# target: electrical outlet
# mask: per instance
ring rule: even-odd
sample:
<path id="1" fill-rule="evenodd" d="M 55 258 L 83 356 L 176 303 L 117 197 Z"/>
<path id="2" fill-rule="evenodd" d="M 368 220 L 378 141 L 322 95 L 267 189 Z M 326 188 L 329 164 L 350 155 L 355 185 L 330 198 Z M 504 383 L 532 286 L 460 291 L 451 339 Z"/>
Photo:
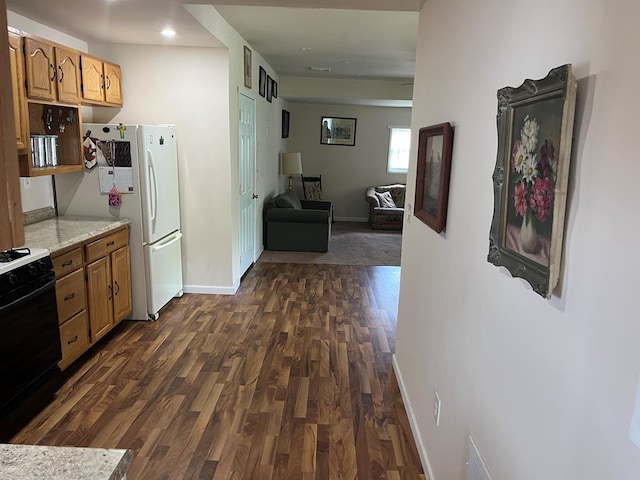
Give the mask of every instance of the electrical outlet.
<path id="1" fill-rule="evenodd" d="M 23 177 L 22 180 L 23 186 L 25 190 L 28 189 L 30 189 L 31 184 L 30 179 L 29 177 Z"/>
<path id="2" fill-rule="evenodd" d="M 406 222 L 410 224 L 412 212 L 412 204 L 410 203 L 406 203 L 405 205 L 406 213 L 407 211 Z"/>
<path id="3" fill-rule="evenodd" d="M 437 428 L 439 425 L 440 419 L 441 405 L 441 401 L 439 397 L 437 390 L 435 393 L 433 411 L 433 415 L 436 426 Z"/>

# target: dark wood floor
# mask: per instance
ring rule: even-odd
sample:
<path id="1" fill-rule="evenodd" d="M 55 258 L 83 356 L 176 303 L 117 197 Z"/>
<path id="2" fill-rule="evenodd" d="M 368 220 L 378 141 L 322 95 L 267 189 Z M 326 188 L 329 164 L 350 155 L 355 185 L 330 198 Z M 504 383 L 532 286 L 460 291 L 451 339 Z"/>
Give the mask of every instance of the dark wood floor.
<path id="1" fill-rule="evenodd" d="M 125 322 L 72 368 L 55 401 L 13 438 L 12 443 L 83 446 L 133 449 L 136 455 L 128 474 L 129 480 L 142 479 L 394 479 L 425 479 L 391 365 L 394 350 L 399 274 L 399 267 L 376 267 L 258 263 L 247 273 L 236 296 L 186 295 L 173 301 L 155 322 Z"/>

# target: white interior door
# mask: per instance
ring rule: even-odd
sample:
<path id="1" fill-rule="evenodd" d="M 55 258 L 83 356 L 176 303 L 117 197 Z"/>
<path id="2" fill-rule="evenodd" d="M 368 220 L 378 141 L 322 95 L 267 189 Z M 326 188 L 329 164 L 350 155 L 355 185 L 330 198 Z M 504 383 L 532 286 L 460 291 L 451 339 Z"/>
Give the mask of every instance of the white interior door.
<path id="1" fill-rule="evenodd" d="M 239 167 L 240 211 L 240 275 L 243 275 L 255 260 L 255 226 L 256 222 L 255 215 L 255 182 L 256 178 L 255 159 L 256 152 L 255 129 L 255 100 L 239 92 Z"/>

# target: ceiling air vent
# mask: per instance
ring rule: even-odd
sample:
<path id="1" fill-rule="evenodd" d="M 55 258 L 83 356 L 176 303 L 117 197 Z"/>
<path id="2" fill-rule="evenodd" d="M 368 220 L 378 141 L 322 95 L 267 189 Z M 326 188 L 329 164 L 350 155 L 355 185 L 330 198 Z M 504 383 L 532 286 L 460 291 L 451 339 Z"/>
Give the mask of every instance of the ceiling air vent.
<path id="1" fill-rule="evenodd" d="M 313 66 L 309 67 L 309 70 L 316 72 L 321 72 L 326 73 L 331 72 L 332 69 L 329 67 L 316 67 Z"/>

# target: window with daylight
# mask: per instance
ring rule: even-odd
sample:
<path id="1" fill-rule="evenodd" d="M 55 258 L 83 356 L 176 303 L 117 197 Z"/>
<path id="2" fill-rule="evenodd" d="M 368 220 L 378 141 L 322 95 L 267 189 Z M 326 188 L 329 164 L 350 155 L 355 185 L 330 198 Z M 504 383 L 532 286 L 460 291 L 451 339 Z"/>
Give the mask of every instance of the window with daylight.
<path id="1" fill-rule="evenodd" d="M 411 129 L 404 127 L 390 127 L 390 132 L 387 173 L 407 173 L 409 164 L 409 155 L 411 139 Z"/>

